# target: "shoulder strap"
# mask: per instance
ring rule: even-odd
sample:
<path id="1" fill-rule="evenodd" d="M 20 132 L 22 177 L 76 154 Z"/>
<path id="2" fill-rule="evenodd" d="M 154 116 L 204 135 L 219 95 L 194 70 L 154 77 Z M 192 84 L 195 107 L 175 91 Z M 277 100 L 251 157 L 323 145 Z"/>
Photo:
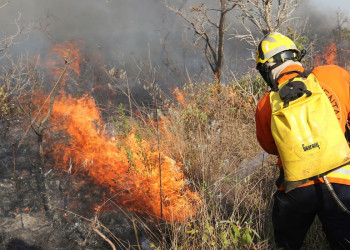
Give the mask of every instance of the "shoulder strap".
<path id="1" fill-rule="evenodd" d="M 289 80 L 289 82 L 294 81 L 292 80 L 296 77 L 302 76 L 301 77 L 307 78 L 310 75 L 312 71 L 310 70 L 304 70 L 303 72 L 295 70 L 296 71 L 291 71 L 285 72 L 279 75 L 277 79 L 275 81 L 276 84 L 274 85 L 277 87 L 271 90 L 275 92 L 279 91 L 278 86 L 278 81 L 284 76 L 290 74 L 295 74 L 295 73 L 298 75 L 293 78 Z"/>
<path id="2" fill-rule="evenodd" d="M 297 73 L 299 74 L 295 77 L 289 80 L 283 87 L 279 89 L 279 95 L 281 99 L 283 102 L 283 107 L 285 108 L 289 106 L 289 102 L 297 99 L 306 94 L 306 98 L 312 95 L 312 92 L 308 90 L 306 84 L 305 86 L 304 80 L 306 80 L 309 74 L 309 72 L 305 71 L 304 72 L 294 71 L 289 71 L 291 72 L 285 72 L 288 74 L 293 73 Z M 282 76 L 286 74 L 281 74 Z M 299 77 L 299 79 L 295 78 Z"/>
<path id="3" fill-rule="evenodd" d="M 300 76 L 304 77 L 305 78 L 306 78 L 311 74 L 312 70 L 304 70 L 304 72 L 302 72 Z"/>
<path id="4" fill-rule="evenodd" d="M 278 82 L 282 77 L 286 75 L 293 74 L 297 73 L 298 75 L 296 77 L 302 74 L 304 72 L 298 71 L 287 71 L 289 72 L 285 72 L 279 75 L 278 77 L 275 81 L 277 86 L 278 86 Z M 291 81 L 295 78 L 293 78 L 288 81 Z"/>

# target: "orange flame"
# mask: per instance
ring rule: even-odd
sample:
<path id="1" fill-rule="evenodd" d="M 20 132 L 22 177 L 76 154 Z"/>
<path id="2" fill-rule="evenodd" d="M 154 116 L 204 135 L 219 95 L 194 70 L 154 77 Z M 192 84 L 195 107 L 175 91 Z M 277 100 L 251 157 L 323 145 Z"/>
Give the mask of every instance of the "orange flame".
<path id="1" fill-rule="evenodd" d="M 176 88 L 173 92 L 174 97 L 181 105 L 185 106 L 186 104 L 185 98 L 184 95 L 185 95 L 184 91 L 178 88 Z"/>
<path id="2" fill-rule="evenodd" d="M 316 55 L 315 62 L 315 66 L 335 64 L 337 64 L 337 47 L 336 43 L 332 42 L 332 43 L 324 48 L 320 54 Z"/>
<path id="3" fill-rule="evenodd" d="M 158 151 L 147 142 L 137 137 L 132 132 L 125 138 L 120 138 L 116 141 L 108 137 L 101 129 L 103 125 L 99 111 L 96 107 L 93 99 L 86 96 L 80 99 L 75 99 L 69 96 L 59 98 L 55 103 L 52 114 L 52 119 L 55 125 L 55 129 L 67 131 L 71 137 L 68 144 L 62 143 L 57 144 L 54 149 L 58 168 L 60 160 L 66 169 L 72 168 L 76 172 L 83 170 L 99 185 L 107 188 L 115 195 L 114 200 L 130 209 L 160 217 L 162 213 L 164 219 L 169 221 L 185 219 L 195 214 L 196 207 L 200 202 L 198 195 L 187 188 L 184 176 L 176 162 Z M 160 185 L 159 162 L 161 162 L 162 182 L 162 198 L 160 198 Z M 161 212 L 161 200 L 163 208 Z"/>
<path id="4" fill-rule="evenodd" d="M 56 98 L 50 119 L 52 123 L 52 130 L 48 139 L 55 141 L 52 151 L 56 162 L 55 167 L 59 169 L 62 165 L 67 171 L 71 171 L 76 174 L 82 172 L 91 178 L 96 185 L 109 189 L 115 202 L 135 211 L 147 213 L 155 217 L 161 217 L 168 221 L 180 221 L 194 215 L 201 201 L 197 193 L 191 191 L 185 183 L 185 178 L 179 164 L 153 146 L 158 144 L 145 141 L 132 133 L 120 138 L 109 137 L 104 129 L 105 125 L 101 118 L 100 112 L 92 98 L 87 95 L 78 99 L 68 96 L 63 93 Z M 51 53 L 56 56 L 58 62 L 51 62 L 47 64 L 59 70 L 52 71 L 53 76 L 58 77 L 61 73 L 58 64 L 64 60 L 76 59 L 70 66 L 71 70 L 67 71 L 67 76 L 72 73 L 71 78 L 80 76 L 79 69 L 81 60 L 77 41 L 69 43 L 54 45 Z M 63 135 L 64 141 L 59 142 L 57 134 Z M 164 124 L 160 123 L 162 129 Z"/>
<path id="5" fill-rule="evenodd" d="M 76 77 L 80 77 L 80 69 L 79 69 L 81 62 L 81 55 L 78 46 L 83 44 L 83 42 L 75 40 L 71 42 L 60 43 L 54 44 L 51 48 L 49 54 L 54 56 L 56 58 L 45 63 L 47 64 L 49 71 L 49 75 L 51 75 L 57 80 L 61 73 L 60 66 L 65 62 L 71 62 L 69 69 L 69 71 L 74 73 Z M 64 76 L 62 80 L 62 85 L 64 85 L 69 75 L 68 71 Z"/>
<path id="6" fill-rule="evenodd" d="M 336 64 L 337 50 L 336 43 L 332 43 L 329 47 L 328 45 L 327 53 L 325 57 L 326 63 L 327 64 Z"/>

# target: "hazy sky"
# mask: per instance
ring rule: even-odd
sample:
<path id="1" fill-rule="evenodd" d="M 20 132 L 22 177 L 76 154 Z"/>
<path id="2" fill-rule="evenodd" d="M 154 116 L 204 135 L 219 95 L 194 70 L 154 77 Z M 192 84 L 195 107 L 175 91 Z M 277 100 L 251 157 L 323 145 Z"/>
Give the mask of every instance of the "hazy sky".
<path id="1" fill-rule="evenodd" d="M 338 9 L 343 10 L 348 13 L 349 17 L 350 15 L 350 0 L 309 0 L 313 5 L 316 10 L 326 11 L 327 10 L 333 11 L 337 11 Z"/>
<path id="2" fill-rule="evenodd" d="M 136 50 L 148 46 L 147 43 L 155 43 L 166 36 L 170 39 L 177 39 L 181 40 L 182 32 L 185 28 L 181 19 L 177 17 L 172 13 L 164 8 L 164 0 L 46 0 L 12 0 L 8 6 L 0 11 L 0 31 L 3 32 L 8 28 L 20 11 L 23 14 L 21 19 L 24 23 L 31 21 L 37 25 L 40 19 L 45 28 L 46 25 L 54 41 L 58 41 L 66 39 L 79 38 L 86 40 L 90 44 L 97 46 L 119 47 L 125 50 L 126 48 Z M 313 26 L 316 30 L 328 26 L 332 26 L 331 22 L 334 22 L 336 10 L 344 10 L 350 17 L 350 0 L 304 0 L 303 4 L 300 8 L 301 16 L 312 16 L 311 21 Z M 37 41 L 32 42 L 33 50 L 35 46 L 39 50 L 43 44 L 39 38 L 44 34 L 32 33 L 32 39 Z M 187 0 L 189 5 L 208 0 Z M 176 0 L 180 2 L 184 0 Z"/>
<path id="3" fill-rule="evenodd" d="M 90 51 L 104 51 L 109 57 L 116 58 L 121 53 L 128 55 L 133 55 L 137 58 L 148 58 L 150 51 L 154 60 L 159 58 L 159 60 L 170 59 L 167 63 L 178 62 L 183 71 L 186 60 L 186 68 L 192 66 L 197 69 L 207 66 L 204 59 L 190 54 L 198 51 L 192 48 L 184 48 L 183 44 L 193 44 L 194 38 L 193 32 L 187 32 L 183 20 L 164 7 L 164 0 L 11 0 L 8 6 L 0 10 L 0 37 L 10 34 L 15 30 L 13 20 L 21 13 L 21 23 L 31 22 L 35 29 L 29 34 L 29 38 L 21 45 L 14 47 L 34 54 L 45 53 L 52 43 L 76 38 L 84 40 Z M 316 33 L 323 34 L 328 32 L 334 27 L 337 10 L 343 10 L 350 18 L 350 0 L 305 0 L 296 14 L 302 22 L 309 16 L 309 27 Z M 247 51 L 244 47 L 236 45 L 234 38 L 225 44 L 229 52 L 226 57 L 226 61 L 231 58 L 240 58 L 242 51 Z M 178 3 L 187 2 L 187 9 L 203 1 L 217 4 L 217 0 L 173 0 Z M 48 34 L 37 30 L 38 26 L 42 29 L 47 28 Z"/>

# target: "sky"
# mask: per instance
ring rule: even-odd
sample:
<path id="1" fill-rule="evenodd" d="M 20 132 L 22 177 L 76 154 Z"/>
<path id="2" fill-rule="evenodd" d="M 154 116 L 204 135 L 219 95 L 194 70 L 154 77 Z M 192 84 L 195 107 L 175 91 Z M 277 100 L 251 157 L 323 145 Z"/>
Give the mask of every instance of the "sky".
<path id="1" fill-rule="evenodd" d="M 337 11 L 338 10 L 344 11 L 350 18 L 350 0 L 306 0 L 306 2 L 308 1 L 312 4 L 312 8 L 311 11 L 320 11 L 323 13 L 333 13 Z"/>
<path id="2" fill-rule="evenodd" d="M 340 9 L 346 11 L 349 15 L 350 13 L 350 1 L 348 0 L 331 0 L 333 1 L 327 0 L 311 0 L 310 2 L 314 4 L 315 7 L 320 9 L 321 10 L 326 10 L 330 9 L 335 10 Z"/>

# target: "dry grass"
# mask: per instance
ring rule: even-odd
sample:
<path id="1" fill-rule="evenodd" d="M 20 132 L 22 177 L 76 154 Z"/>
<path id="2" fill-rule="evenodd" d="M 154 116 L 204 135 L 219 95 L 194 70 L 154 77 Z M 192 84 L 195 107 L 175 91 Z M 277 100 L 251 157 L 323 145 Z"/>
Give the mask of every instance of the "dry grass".
<path id="1" fill-rule="evenodd" d="M 154 246 L 178 249 L 216 249 L 247 248 L 260 248 L 269 246 L 268 240 L 271 236 L 271 227 L 268 222 L 268 216 L 271 204 L 271 195 L 273 191 L 275 163 L 270 156 L 262 162 L 256 161 L 256 157 L 263 153 L 255 138 L 255 126 L 254 117 L 255 105 L 254 100 L 243 94 L 232 85 L 202 83 L 187 85 L 176 94 L 181 101 L 173 103 L 166 111 L 161 121 L 161 132 L 160 141 L 161 147 L 165 154 L 182 163 L 183 170 L 189 183 L 201 195 L 203 203 L 196 216 L 185 222 L 167 223 L 165 236 L 161 239 L 170 239 L 170 241 L 153 242 Z M 144 127 L 148 123 L 139 122 L 137 126 L 143 138 L 150 138 L 155 131 L 154 123 L 150 130 Z"/>
<path id="2" fill-rule="evenodd" d="M 249 164 L 253 158 L 261 154 L 262 150 L 255 139 L 255 128 L 254 115 L 255 105 L 249 97 L 243 95 L 231 85 L 203 84 L 185 86 L 184 91 L 184 103 L 169 110 L 169 116 L 172 122 L 172 130 L 179 143 L 177 147 L 186 174 L 201 194 L 204 203 L 196 218 L 187 223 L 177 224 L 172 224 L 174 234 L 172 238 L 172 248 L 195 249 L 200 245 L 200 249 L 250 248 L 258 248 L 268 243 L 260 236 L 265 229 L 266 213 L 272 191 L 272 185 L 273 181 L 271 173 L 273 166 L 266 161 L 262 164 Z"/>
<path id="3" fill-rule="evenodd" d="M 167 249 L 270 249 L 274 248 L 271 220 L 272 195 L 276 188 L 274 184 L 277 176 L 274 156 L 268 156 L 262 161 L 256 160 L 263 152 L 256 140 L 254 114 L 260 86 L 256 77 L 247 75 L 237 83 L 225 84 L 216 84 L 204 83 L 187 85 L 175 92 L 178 100 L 169 105 L 159 105 L 159 109 L 164 111 L 160 124 L 160 137 L 158 142 L 156 125 L 146 118 L 141 116 L 126 117 L 123 113 L 123 106 L 118 111 L 117 118 L 112 122 L 122 134 L 126 134 L 133 128 L 145 139 L 159 144 L 164 154 L 182 163 L 182 168 L 191 187 L 199 193 L 203 203 L 196 215 L 187 221 L 179 222 L 168 222 L 159 226 L 159 230 L 155 232 L 135 216 L 131 221 L 137 220 L 144 231 L 149 233 L 149 241 L 154 248 Z M 305 241 L 304 249 L 328 249 L 320 224 L 317 220 L 312 227 Z M 14 99 L 9 99 L 9 95 L 4 91 L 12 88 L 17 91 L 20 85 L 14 87 L 0 88 L 0 112 L 3 116 L 8 114 L 13 116 Z M 17 81 L 22 83 L 22 78 Z M 18 95 L 23 94 L 20 90 Z"/>
<path id="4" fill-rule="evenodd" d="M 162 237 L 150 241 L 155 248 L 180 249 L 271 249 L 275 248 L 273 240 L 273 231 L 271 222 L 272 196 L 276 189 L 275 181 L 278 176 L 276 168 L 276 157 L 268 156 L 263 159 L 256 160 L 263 152 L 258 143 L 255 136 L 255 105 L 254 100 L 234 86 L 229 84 L 208 84 L 203 83 L 188 85 L 176 92 L 179 102 L 175 102 L 165 113 L 166 118 L 161 131 L 161 147 L 165 153 L 183 164 L 183 169 L 191 186 L 200 193 L 203 203 L 196 216 L 185 222 L 174 222 L 165 224 L 167 229 L 161 232 Z M 315 223 L 311 229 L 306 240 L 306 250 L 319 245 L 319 240 L 324 240 L 319 223 Z"/>

